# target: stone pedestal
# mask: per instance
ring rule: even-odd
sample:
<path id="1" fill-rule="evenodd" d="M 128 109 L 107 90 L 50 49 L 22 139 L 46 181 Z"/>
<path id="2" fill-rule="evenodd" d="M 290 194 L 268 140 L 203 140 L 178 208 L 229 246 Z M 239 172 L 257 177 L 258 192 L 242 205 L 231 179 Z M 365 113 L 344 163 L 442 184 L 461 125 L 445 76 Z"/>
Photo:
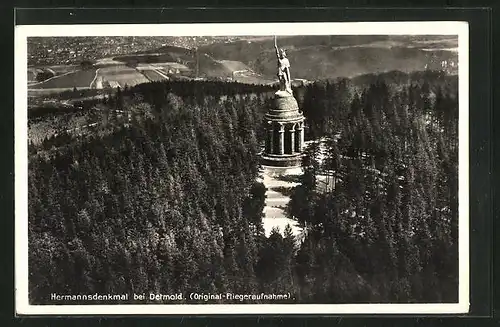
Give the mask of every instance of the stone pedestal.
<path id="1" fill-rule="evenodd" d="M 275 93 L 275 100 L 274 105 L 265 116 L 268 129 L 268 137 L 266 144 L 266 149 L 262 156 L 262 163 L 267 166 L 284 167 L 291 167 L 300 165 L 304 140 L 304 116 L 299 110 L 298 103 L 291 93 L 284 91 L 279 91 Z"/>

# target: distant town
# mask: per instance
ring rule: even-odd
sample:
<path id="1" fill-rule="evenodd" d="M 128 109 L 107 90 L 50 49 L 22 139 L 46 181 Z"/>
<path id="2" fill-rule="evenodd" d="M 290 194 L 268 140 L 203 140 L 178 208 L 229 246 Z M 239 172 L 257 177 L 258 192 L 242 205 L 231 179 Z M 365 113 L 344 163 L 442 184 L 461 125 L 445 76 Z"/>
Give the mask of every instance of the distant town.
<path id="1" fill-rule="evenodd" d="M 84 60 L 95 60 L 106 57 L 132 53 L 137 52 L 142 52 L 168 45 L 190 49 L 200 46 L 220 42 L 231 42 L 237 39 L 237 37 L 224 36 L 216 37 L 193 36 L 187 37 L 175 37 L 169 36 L 165 37 L 151 36 L 152 37 L 142 36 L 138 37 L 132 36 L 104 36 L 100 37 L 87 37 L 32 37 L 28 39 L 28 46 L 29 50 L 28 59 L 28 66 L 60 65 L 77 64 Z"/>

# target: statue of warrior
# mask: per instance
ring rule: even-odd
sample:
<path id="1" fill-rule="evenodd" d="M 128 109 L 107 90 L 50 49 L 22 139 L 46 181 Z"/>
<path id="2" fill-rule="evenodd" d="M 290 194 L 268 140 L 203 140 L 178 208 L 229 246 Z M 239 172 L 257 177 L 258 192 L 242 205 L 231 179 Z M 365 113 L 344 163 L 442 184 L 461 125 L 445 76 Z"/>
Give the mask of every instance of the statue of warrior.
<path id="1" fill-rule="evenodd" d="M 280 91 L 286 91 L 292 94 L 291 83 L 290 68 L 290 64 L 288 58 L 286 57 L 286 53 L 284 49 L 278 49 L 277 42 L 275 36 L 275 45 L 276 53 L 278 61 L 278 76 L 280 83 Z"/>

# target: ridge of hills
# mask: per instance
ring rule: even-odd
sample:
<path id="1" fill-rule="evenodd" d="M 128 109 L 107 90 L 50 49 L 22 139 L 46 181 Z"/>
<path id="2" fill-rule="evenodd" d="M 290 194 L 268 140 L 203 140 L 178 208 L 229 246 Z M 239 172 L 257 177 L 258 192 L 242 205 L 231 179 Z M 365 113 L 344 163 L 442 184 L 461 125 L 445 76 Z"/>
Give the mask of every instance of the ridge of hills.
<path id="1" fill-rule="evenodd" d="M 457 38 L 452 36 L 419 36 L 351 35 L 331 36 L 317 35 L 319 36 L 287 36 L 278 38 L 278 45 L 286 49 L 291 63 L 292 78 L 312 80 L 340 77 L 352 77 L 364 74 L 385 72 L 395 70 L 406 72 L 428 69 L 435 70 L 440 69 L 443 61 L 458 62 L 458 55 L 456 51 L 458 44 Z M 243 37 L 235 41 L 217 42 L 201 45 L 198 50 L 169 45 L 147 51 L 140 55 L 157 56 L 157 60 L 169 60 L 182 62 L 191 69 L 198 70 L 200 76 L 227 78 L 231 76 L 233 71 L 243 69 L 231 69 L 235 66 L 248 70 L 264 80 L 275 80 L 276 62 L 273 36 L 263 37 Z M 198 67 L 196 67 L 196 56 L 198 56 Z M 451 69 L 450 73 L 454 73 L 456 69 Z M 227 66 L 228 61 L 233 65 Z"/>
<path id="2" fill-rule="evenodd" d="M 442 70 L 450 74 L 456 74 L 458 70 L 458 38 L 454 36 L 398 36 L 376 35 L 314 35 L 310 36 L 279 36 L 277 46 L 286 49 L 291 65 L 291 78 L 300 84 L 302 79 L 310 81 L 339 78 L 351 78 L 362 75 L 398 71 L 406 73 L 428 70 Z M 273 36 L 248 36 L 228 37 L 219 36 L 215 37 L 179 37 L 163 38 L 154 46 L 134 52 L 119 54 L 95 62 L 95 69 L 113 66 L 130 74 L 130 67 L 137 68 L 136 78 L 127 80 L 129 85 L 144 79 L 140 65 L 148 67 L 152 64 L 152 69 L 167 72 L 164 68 L 173 63 L 173 73 L 182 77 L 227 80 L 250 84 L 276 84 L 276 59 Z M 58 74 L 58 78 L 45 84 L 35 83 L 35 72 L 31 71 L 30 88 L 46 88 L 50 86 L 62 88 L 84 87 L 92 89 L 92 83 L 97 77 L 97 72 L 85 71 L 65 76 L 63 75 L 79 67 L 67 66 L 61 67 L 51 66 L 47 68 L 66 69 Z M 155 74 L 154 81 L 164 75 Z M 446 68 L 442 63 L 450 63 Z M 102 74 L 114 67 L 100 72 Z"/>

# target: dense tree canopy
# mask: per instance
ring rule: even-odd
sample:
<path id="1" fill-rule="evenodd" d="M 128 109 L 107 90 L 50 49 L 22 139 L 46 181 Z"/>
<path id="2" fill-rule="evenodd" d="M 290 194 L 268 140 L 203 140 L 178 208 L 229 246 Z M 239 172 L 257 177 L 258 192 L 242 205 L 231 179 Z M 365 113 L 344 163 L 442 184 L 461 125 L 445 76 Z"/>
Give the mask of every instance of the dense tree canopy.
<path id="1" fill-rule="evenodd" d="M 289 302 L 339 303 L 344 302 L 416 302 L 455 301 L 457 297 L 457 124 L 458 120 L 456 78 L 438 75 L 424 77 L 406 76 L 406 81 L 393 82 L 379 79 L 360 82 L 341 80 L 319 82 L 297 90 L 308 125 L 308 138 L 327 140 L 307 147 L 303 162 L 302 184 L 294 189 L 288 211 L 305 228 L 306 238 L 299 244 L 288 227 L 283 235 L 274 230 L 267 239 L 261 226 L 266 187 L 256 181 L 259 170 L 259 153 L 265 137 L 262 122 L 272 91 L 267 87 L 234 83 L 188 82 L 148 83 L 125 89 L 83 108 L 81 112 L 88 124 L 98 121 L 85 133 L 63 132 L 29 148 L 29 239 L 30 299 L 32 303 L 51 303 L 49 294 L 128 293 L 230 292 L 247 294 L 268 293 L 292 294 Z M 36 120 L 60 113 L 48 110 L 37 113 Z M 326 172 L 335 181 L 322 188 Z"/>
<path id="2" fill-rule="evenodd" d="M 295 189 L 289 207 L 289 212 L 306 228 L 308 235 L 297 256 L 301 259 L 299 280 L 307 289 L 317 281 L 327 281 L 326 287 L 320 283 L 306 295 L 315 299 L 323 291 L 338 290 L 325 297 L 345 301 L 453 302 L 457 300 L 458 282 L 458 253 L 457 242 L 458 220 L 458 177 L 457 144 L 458 103 L 455 77 L 429 73 L 426 79 L 417 74 L 405 78 L 408 83 L 391 83 L 381 78 L 376 79 L 367 87 L 361 89 L 348 80 L 311 84 L 305 93 L 303 108 L 309 123 L 309 136 L 314 139 L 322 138 L 327 141 L 313 143 L 306 151 L 303 164 L 302 184 Z M 329 254 L 329 262 L 318 266 L 325 270 L 311 274 L 311 269 L 325 252 Z M 348 283 L 350 289 L 344 290 L 342 282 Z M 332 188 L 329 178 L 335 180 Z M 327 187 L 319 187 L 326 181 Z"/>

